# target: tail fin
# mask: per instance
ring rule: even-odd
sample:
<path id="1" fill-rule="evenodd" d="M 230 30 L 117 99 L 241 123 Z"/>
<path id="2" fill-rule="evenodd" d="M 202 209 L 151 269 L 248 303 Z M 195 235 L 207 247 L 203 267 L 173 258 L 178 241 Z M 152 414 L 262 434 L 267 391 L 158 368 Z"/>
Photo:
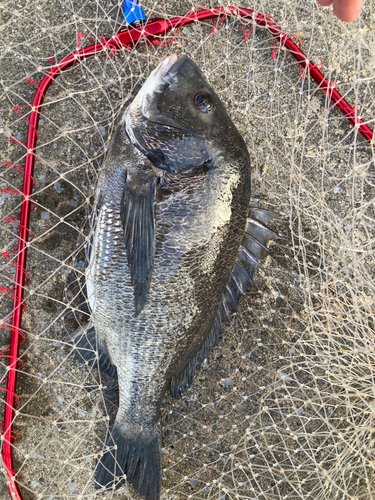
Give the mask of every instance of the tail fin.
<path id="1" fill-rule="evenodd" d="M 109 439 L 106 446 L 110 448 L 102 457 L 99 464 L 96 477 L 96 488 L 111 488 L 114 482 L 118 482 L 123 474 L 126 474 L 128 482 L 132 484 L 136 492 L 143 496 L 147 500 L 159 500 L 160 496 L 161 486 L 162 458 L 161 460 L 161 436 L 160 427 L 147 430 L 143 432 L 136 432 L 129 428 L 124 429 L 119 426 L 115 426 Z"/>

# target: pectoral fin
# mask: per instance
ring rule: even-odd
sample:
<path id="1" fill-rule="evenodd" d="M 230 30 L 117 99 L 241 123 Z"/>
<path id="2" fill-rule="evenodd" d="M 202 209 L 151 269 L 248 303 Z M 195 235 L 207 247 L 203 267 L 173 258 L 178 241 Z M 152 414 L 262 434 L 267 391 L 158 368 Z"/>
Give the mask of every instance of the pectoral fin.
<path id="1" fill-rule="evenodd" d="M 127 256 L 131 277 L 131 281 L 134 288 L 134 295 L 135 315 L 138 316 L 144 307 L 149 289 L 151 279 L 154 256 L 155 238 L 155 214 L 154 210 L 156 182 L 155 176 L 153 176 L 138 172 L 130 172 L 125 186 L 121 208 L 121 216 Z"/>

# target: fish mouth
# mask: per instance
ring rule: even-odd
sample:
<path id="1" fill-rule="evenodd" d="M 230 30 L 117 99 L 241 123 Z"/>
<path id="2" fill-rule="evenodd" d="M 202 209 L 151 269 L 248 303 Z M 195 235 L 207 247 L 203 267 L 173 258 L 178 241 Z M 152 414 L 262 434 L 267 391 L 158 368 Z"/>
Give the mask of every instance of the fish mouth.
<path id="1" fill-rule="evenodd" d="M 140 100 L 141 105 L 140 106 L 143 117 L 150 122 L 168 126 L 180 130 L 186 131 L 188 130 L 184 127 L 174 121 L 173 117 L 167 117 L 160 112 L 158 105 L 159 98 L 158 97 L 171 83 L 182 67 L 189 59 L 189 57 L 185 55 L 179 56 L 176 54 L 171 54 L 159 64 L 159 66 L 153 71 L 137 96 Z"/>
<path id="2" fill-rule="evenodd" d="M 179 57 L 175 54 L 170 55 L 164 62 L 166 65 L 165 72 L 163 76 L 164 83 L 170 84 L 174 78 L 188 59 L 188 56 L 184 55 Z"/>
<path id="3" fill-rule="evenodd" d="M 158 106 L 159 95 L 171 84 L 173 79 L 187 60 L 190 60 L 186 55 L 178 56 L 175 54 L 171 54 L 160 63 L 151 73 L 136 96 L 134 100 L 125 113 L 124 118 L 127 134 L 131 138 L 131 142 L 141 148 L 133 130 L 137 124 L 137 118 L 141 117 L 149 122 L 167 126 L 173 128 L 188 132 L 186 128 L 175 122 L 174 117 L 168 117 L 161 113 Z"/>

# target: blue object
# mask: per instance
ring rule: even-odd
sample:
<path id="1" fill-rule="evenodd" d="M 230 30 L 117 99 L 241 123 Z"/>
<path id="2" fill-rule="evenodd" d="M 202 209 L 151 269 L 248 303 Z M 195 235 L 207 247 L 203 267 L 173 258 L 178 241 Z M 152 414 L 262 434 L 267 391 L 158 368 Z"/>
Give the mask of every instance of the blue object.
<path id="1" fill-rule="evenodd" d="M 146 21 L 146 17 L 143 10 L 141 6 L 138 5 L 138 0 L 125 0 L 122 5 L 123 10 L 124 14 L 125 20 L 129 25 L 133 25 L 134 22 L 137 25 L 142 23 Z"/>

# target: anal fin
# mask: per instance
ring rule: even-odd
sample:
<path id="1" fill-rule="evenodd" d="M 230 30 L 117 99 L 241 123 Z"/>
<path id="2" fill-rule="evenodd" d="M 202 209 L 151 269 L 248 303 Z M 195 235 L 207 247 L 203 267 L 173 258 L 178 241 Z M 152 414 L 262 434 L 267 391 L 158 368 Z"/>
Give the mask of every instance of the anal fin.
<path id="1" fill-rule="evenodd" d="M 112 363 L 104 347 L 100 343 L 97 337 L 94 327 L 80 327 L 68 337 L 68 341 L 73 343 L 76 359 L 83 363 L 87 363 L 91 368 L 99 366 L 101 371 L 111 377 L 115 377 L 117 373 L 116 367 Z"/>

